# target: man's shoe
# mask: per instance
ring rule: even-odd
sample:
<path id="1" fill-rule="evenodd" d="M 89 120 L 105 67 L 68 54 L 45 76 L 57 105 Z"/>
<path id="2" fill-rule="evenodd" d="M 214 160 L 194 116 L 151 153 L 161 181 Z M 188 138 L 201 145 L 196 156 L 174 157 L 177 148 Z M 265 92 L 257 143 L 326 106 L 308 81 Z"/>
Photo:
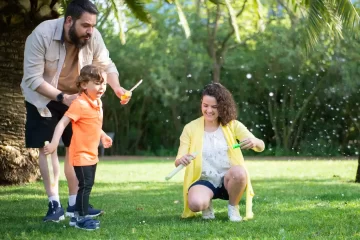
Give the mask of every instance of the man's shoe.
<path id="1" fill-rule="evenodd" d="M 94 209 L 92 205 L 89 204 L 88 213 L 88 215 L 87 216 L 92 218 L 95 217 L 96 217 L 104 213 L 104 211 L 103 210 L 95 209 Z M 68 217 L 74 217 L 74 213 L 75 211 L 76 205 L 70 206 L 69 203 L 67 208 L 66 215 Z"/>
<path id="2" fill-rule="evenodd" d="M 46 215 L 43 219 L 44 222 L 58 222 L 65 219 L 64 215 L 64 211 L 61 206 L 60 208 L 58 201 L 50 201 L 48 205 L 48 211 Z"/>
<path id="3" fill-rule="evenodd" d="M 69 226 L 73 227 L 76 226 L 77 221 L 78 221 L 76 217 L 71 217 L 69 224 Z M 95 219 L 93 219 L 95 223 L 99 228 L 100 226 L 100 221 Z"/>
<path id="4" fill-rule="evenodd" d="M 207 220 L 211 219 L 215 219 L 215 216 L 214 211 L 212 206 L 212 202 L 210 199 L 210 203 L 208 208 L 202 211 L 202 218 Z"/>
<path id="5" fill-rule="evenodd" d="M 85 218 L 78 220 L 75 225 L 75 228 L 84 229 L 82 230 L 92 231 L 98 229 L 100 227 L 99 223 L 95 222 L 97 221 L 93 219 L 88 217 L 85 217 Z"/>

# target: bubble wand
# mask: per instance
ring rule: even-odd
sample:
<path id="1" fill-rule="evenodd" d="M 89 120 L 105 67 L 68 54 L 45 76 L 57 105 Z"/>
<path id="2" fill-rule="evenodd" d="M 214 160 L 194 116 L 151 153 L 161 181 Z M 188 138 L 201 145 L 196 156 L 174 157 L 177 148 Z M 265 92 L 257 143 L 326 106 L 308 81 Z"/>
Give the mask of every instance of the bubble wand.
<path id="1" fill-rule="evenodd" d="M 48 171 L 50 183 L 50 184 L 53 188 L 55 185 L 54 174 L 52 161 L 51 154 L 47 154 L 49 155 L 46 155 L 47 161 Z M 45 141 L 45 145 L 48 145 L 49 143 L 49 141 Z"/>
<path id="2" fill-rule="evenodd" d="M 141 79 L 135 86 L 128 91 L 126 91 L 124 95 L 121 96 L 121 99 L 122 101 L 127 99 L 132 96 L 132 91 L 136 89 L 142 82 L 143 80 Z"/>
<path id="3" fill-rule="evenodd" d="M 171 172 L 165 177 L 165 180 L 169 181 L 167 180 L 169 180 L 180 171 L 185 167 L 185 166 L 181 164 L 179 165 Z M 190 162 L 191 161 L 196 158 L 197 153 L 193 153 L 192 155 L 191 153 L 192 157 L 190 158 Z"/>

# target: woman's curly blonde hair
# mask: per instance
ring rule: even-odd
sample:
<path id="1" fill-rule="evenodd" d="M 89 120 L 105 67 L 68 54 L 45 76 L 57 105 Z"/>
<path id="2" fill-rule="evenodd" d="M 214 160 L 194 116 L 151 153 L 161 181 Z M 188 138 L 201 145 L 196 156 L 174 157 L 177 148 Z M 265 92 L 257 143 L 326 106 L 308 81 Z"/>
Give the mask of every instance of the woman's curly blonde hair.
<path id="1" fill-rule="evenodd" d="M 219 115 L 219 121 L 223 126 L 227 125 L 230 121 L 235 120 L 237 117 L 237 111 L 236 107 L 235 102 L 232 95 L 229 90 L 219 83 L 211 83 L 207 85 L 203 88 L 202 95 L 202 100 L 204 96 L 210 96 L 215 98 L 217 102 L 217 107 Z"/>
<path id="2" fill-rule="evenodd" d="M 83 83 L 89 83 L 87 82 L 92 81 L 96 84 L 101 84 L 105 81 L 102 75 L 104 72 L 102 69 L 94 65 L 86 65 L 81 69 L 79 77 L 77 79 L 76 85 L 79 91 L 80 94 L 86 90 L 81 87 L 82 82 Z"/>

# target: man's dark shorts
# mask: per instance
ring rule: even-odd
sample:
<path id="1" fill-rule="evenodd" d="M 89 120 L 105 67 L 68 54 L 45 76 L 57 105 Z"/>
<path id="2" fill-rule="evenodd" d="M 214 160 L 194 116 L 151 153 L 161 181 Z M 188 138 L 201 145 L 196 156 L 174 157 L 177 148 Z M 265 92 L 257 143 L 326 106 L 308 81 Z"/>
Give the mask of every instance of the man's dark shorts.
<path id="1" fill-rule="evenodd" d="M 222 180 L 222 185 L 219 187 L 215 188 L 215 186 L 211 183 L 209 181 L 203 180 L 199 180 L 193 183 L 189 188 L 189 189 L 194 186 L 197 185 L 202 185 L 207 187 L 212 190 L 212 191 L 214 195 L 212 199 L 216 199 L 229 200 L 229 196 L 227 191 L 224 185 L 224 177 Z"/>
<path id="2" fill-rule="evenodd" d="M 42 117 L 35 106 L 26 101 L 25 102 L 27 114 L 27 118 L 25 126 L 25 140 L 27 148 L 44 148 L 44 142 L 47 141 L 51 142 L 54 131 L 57 124 L 63 116 L 66 111 L 68 110 L 68 106 L 58 102 L 54 101 L 50 101 L 47 106 L 51 113 L 53 117 Z M 65 146 L 69 147 L 71 139 L 72 133 L 71 122 L 65 129 L 62 136 L 62 140 Z"/>

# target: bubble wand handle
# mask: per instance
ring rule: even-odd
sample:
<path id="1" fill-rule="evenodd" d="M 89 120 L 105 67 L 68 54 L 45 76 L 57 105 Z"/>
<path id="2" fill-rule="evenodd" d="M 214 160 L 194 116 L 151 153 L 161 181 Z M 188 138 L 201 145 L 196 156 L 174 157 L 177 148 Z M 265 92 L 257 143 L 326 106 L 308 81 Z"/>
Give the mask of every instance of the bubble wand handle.
<path id="1" fill-rule="evenodd" d="M 241 148 L 241 146 L 244 142 L 244 140 L 239 143 L 233 145 L 232 148 L 233 149 L 237 148 Z"/>
<path id="2" fill-rule="evenodd" d="M 53 167 L 52 161 L 51 154 L 47 154 L 49 155 L 46 155 L 47 161 L 48 171 L 50 183 L 50 184 L 53 188 L 55 185 L 55 181 Z M 48 145 L 49 143 L 49 141 L 45 141 L 45 145 Z"/>
<path id="3" fill-rule="evenodd" d="M 172 171 L 165 177 L 165 180 L 169 180 L 180 171 L 185 167 L 185 166 L 181 164 Z"/>
<path id="4" fill-rule="evenodd" d="M 128 91 L 124 92 L 126 93 L 120 97 L 122 101 L 127 99 L 128 98 L 132 96 L 132 91 L 136 89 L 142 82 L 143 80 L 141 79 L 135 86 Z"/>
<path id="5" fill-rule="evenodd" d="M 232 147 L 233 149 L 238 148 L 240 148 L 241 144 L 234 144 Z"/>
<path id="6" fill-rule="evenodd" d="M 185 167 L 185 166 L 181 164 L 179 165 L 165 177 L 165 180 L 169 181 L 167 180 L 169 180 L 180 171 Z M 196 158 L 196 153 L 192 153 L 194 154 L 190 154 L 194 157 L 192 158 L 190 159 L 192 160 Z"/>

